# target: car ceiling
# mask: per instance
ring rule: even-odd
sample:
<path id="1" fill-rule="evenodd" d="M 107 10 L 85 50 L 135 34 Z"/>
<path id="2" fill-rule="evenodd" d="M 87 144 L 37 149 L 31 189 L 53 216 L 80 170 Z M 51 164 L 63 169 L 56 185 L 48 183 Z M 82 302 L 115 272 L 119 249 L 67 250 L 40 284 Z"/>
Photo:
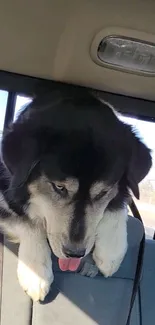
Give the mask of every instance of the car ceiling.
<path id="1" fill-rule="evenodd" d="M 147 41 L 155 42 L 155 1 L 149 0 L 85 0 L 1 0 L 0 5 L 0 42 L 1 46 L 0 55 L 0 70 L 31 76 L 76 84 L 90 87 L 104 91 L 153 100 L 155 100 L 155 77 L 123 72 L 117 70 L 109 69 L 97 64 L 93 58 L 92 51 L 96 51 L 96 41 L 101 37 L 109 35 L 116 35 L 127 36 Z"/>

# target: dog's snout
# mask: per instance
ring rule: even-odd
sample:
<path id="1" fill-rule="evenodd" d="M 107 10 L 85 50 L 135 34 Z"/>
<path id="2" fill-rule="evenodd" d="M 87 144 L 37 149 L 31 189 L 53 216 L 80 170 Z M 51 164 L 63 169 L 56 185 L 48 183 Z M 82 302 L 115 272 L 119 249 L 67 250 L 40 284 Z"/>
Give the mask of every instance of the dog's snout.
<path id="1" fill-rule="evenodd" d="M 66 257 L 70 258 L 68 257 L 73 258 L 79 258 L 84 257 L 86 250 L 84 249 L 76 249 L 75 247 L 75 249 L 67 247 L 64 247 L 63 252 L 64 250 L 64 255 L 65 253 Z"/>

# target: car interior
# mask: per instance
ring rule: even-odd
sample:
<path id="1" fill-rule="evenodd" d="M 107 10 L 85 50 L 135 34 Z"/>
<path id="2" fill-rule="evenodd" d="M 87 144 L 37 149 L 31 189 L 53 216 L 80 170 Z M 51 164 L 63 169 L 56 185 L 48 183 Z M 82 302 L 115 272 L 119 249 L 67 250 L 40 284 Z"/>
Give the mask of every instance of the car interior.
<path id="1" fill-rule="evenodd" d="M 61 272 L 58 267 L 56 259 L 53 255 L 55 279 L 52 289 L 43 303 L 35 303 L 24 293 L 19 284 L 16 273 L 18 245 L 9 241 L 0 233 L 0 325 L 91 325 L 95 324 L 104 325 L 153 325 L 155 320 L 155 124 L 155 22 L 155 2 L 151 0 L 146 1 L 142 0 L 88 0 L 26 0 L 0 0 L 0 39 L 1 43 L 0 58 L 0 129 L 1 135 L 15 119 L 23 105 L 31 101 L 39 87 L 47 87 L 59 82 L 82 86 L 92 89 L 100 99 L 113 105 L 117 111 L 120 119 L 136 127 L 144 140 L 152 150 L 153 165 L 149 174 L 140 186 L 141 194 L 141 199 L 129 207 L 128 230 L 128 250 L 119 270 L 111 277 L 106 279 L 100 273 L 94 278 L 85 277 L 77 273 L 67 272 Z"/>

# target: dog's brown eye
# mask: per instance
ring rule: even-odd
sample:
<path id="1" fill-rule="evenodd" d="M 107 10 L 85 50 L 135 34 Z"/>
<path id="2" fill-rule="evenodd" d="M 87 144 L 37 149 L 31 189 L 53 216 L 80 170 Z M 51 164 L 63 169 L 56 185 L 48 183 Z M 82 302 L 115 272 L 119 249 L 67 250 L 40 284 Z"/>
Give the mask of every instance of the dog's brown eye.
<path id="1" fill-rule="evenodd" d="M 66 187 L 60 184 L 57 184 L 53 182 L 52 183 L 53 188 L 55 191 L 56 192 L 62 196 L 65 196 L 67 194 L 67 190 Z"/>

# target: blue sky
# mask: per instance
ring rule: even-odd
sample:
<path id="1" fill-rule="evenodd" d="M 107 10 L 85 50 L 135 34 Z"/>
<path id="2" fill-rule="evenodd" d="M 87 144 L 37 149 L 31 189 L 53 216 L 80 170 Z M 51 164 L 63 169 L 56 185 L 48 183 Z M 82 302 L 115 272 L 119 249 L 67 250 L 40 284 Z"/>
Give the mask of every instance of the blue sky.
<path id="1" fill-rule="evenodd" d="M 152 149 L 153 165 L 154 165 L 152 169 L 147 177 L 155 180 L 155 123 L 151 122 L 148 122 L 132 118 L 121 116 L 120 118 L 125 122 L 130 124 L 134 126 L 136 129 L 141 138 L 147 146 L 151 149 Z M 7 100 L 8 93 L 5 91 L 0 90 L 0 131 L 4 130 L 3 129 L 4 120 L 5 116 L 5 112 Z M 21 96 L 17 96 L 16 106 L 15 111 L 15 118 L 18 114 L 18 113 L 22 106 L 30 101 L 30 98 L 23 97 Z"/>

